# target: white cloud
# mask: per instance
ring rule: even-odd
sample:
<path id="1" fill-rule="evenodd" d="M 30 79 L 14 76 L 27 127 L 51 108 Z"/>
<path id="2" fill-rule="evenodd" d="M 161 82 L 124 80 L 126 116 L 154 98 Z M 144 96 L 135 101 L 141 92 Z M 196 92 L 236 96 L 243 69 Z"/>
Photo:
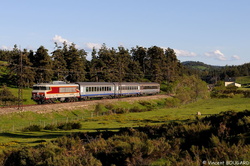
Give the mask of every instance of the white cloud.
<path id="1" fill-rule="evenodd" d="M 10 47 L 3 45 L 0 47 L 0 49 L 5 50 L 12 50 L 13 48 L 14 47 Z"/>
<path id="2" fill-rule="evenodd" d="M 219 50 L 214 50 L 216 51 L 213 51 L 205 53 L 205 56 L 209 57 L 213 57 L 214 58 L 222 61 L 226 61 L 227 60 L 225 55 Z"/>
<path id="3" fill-rule="evenodd" d="M 194 57 L 198 55 L 196 53 L 184 50 L 182 50 L 174 49 L 175 52 L 178 57 L 182 57 L 180 56 L 185 57 Z"/>
<path id="4" fill-rule="evenodd" d="M 231 58 L 231 60 L 240 60 L 241 58 L 237 55 L 233 55 Z"/>
<path id="5" fill-rule="evenodd" d="M 95 48 L 96 49 L 100 49 L 102 46 L 102 44 L 96 43 L 85 43 L 85 46 L 86 50 L 92 50 L 93 48 L 94 46 Z"/>
<path id="6" fill-rule="evenodd" d="M 73 43 L 71 42 L 66 39 L 65 39 L 58 35 L 55 35 L 52 40 L 53 42 L 57 42 L 59 44 L 64 44 L 62 43 L 66 42 L 66 44 L 70 45 Z"/>

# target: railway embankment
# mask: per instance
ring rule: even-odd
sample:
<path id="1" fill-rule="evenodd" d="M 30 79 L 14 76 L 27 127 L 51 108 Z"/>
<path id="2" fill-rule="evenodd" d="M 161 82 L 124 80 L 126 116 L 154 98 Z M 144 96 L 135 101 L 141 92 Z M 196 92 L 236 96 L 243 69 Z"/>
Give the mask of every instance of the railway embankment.
<path id="1" fill-rule="evenodd" d="M 95 105 L 99 103 L 104 104 L 113 103 L 119 101 L 123 101 L 130 102 L 142 100 L 149 100 L 165 98 L 171 97 L 168 95 L 150 95 L 150 96 L 130 97 L 123 98 L 109 99 L 93 100 L 77 102 L 63 103 L 49 104 L 35 105 L 31 105 L 20 107 L 19 108 L 17 106 L 11 107 L 0 108 L 0 115 L 3 114 L 7 114 L 11 113 L 18 112 L 30 111 L 40 113 L 48 113 L 54 111 L 74 110 L 75 109 L 90 109 L 94 107 Z"/>

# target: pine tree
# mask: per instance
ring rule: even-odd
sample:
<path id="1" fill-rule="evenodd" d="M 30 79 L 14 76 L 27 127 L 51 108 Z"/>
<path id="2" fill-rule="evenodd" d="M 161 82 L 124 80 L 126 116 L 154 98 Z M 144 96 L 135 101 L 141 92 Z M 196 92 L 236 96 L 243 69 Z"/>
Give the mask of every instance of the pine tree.
<path id="1" fill-rule="evenodd" d="M 55 49 L 52 53 L 53 62 L 53 66 L 52 68 L 54 72 L 54 79 L 57 80 L 65 81 L 65 77 L 68 75 L 67 68 L 66 69 L 67 65 L 67 64 L 64 58 L 63 49 L 62 51 L 61 47 L 56 44 L 58 43 L 55 43 L 56 47 L 56 51 Z"/>
<path id="2" fill-rule="evenodd" d="M 52 62 L 51 58 L 48 54 L 48 50 L 43 47 L 45 46 L 40 46 L 37 50 L 36 54 L 34 56 L 35 61 L 34 62 L 33 66 L 37 68 L 36 69 L 35 81 L 40 83 L 43 82 L 50 82 L 52 79 L 53 75 L 52 66 Z"/>
<path id="3" fill-rule="evenodd" d="M 164 73 L 166 66 L 166 58 L 164 54 L 164 50 L 162 48 L 155 46 L 151 47 L 150 47 L 147 52 L 150 62 L 150 69 L 149 73 L 151 76 L 150 80 L 153 81 L 161 83 L 164 79 Z"/>
<path id="4" fill-rule="evenodd" d="M 99 66 L 98 67 L 99 63 L 99 60 L 96 54 L 97 54 L 97 52 L 95 48 L 93 48 L 92 52 L 91 56 L 92 54 L 92 58 L 90 64 L 90 71 L 89 69 L 90 75 L 90 80 L 96 82 L 100 81 L 99 80 L 98 72 Z"/>
<path id="5" fill-rule="evenodd" d="M 22 54 L 22 76 L 23 84 L 22 82 L 23 87 L 30 87 L 34 84 L 35 78 L 35 72 L 32 68 L 32 63 L 31 63 L 29 58 L 28 57 L 29 53 L 30 54 L 25 48 Z"/>
<path id="6" fill-rule="evenodd" d="M 141 72 L 142 70 L 145 75 L 147 70 L 148 72 L 149 67 L 148 64 L 150 63 L 146 63 L 149 61 L 147 61 L 149 58 L 147 54 L 147 48 L 136 46 L 136 48 L 132 48 L 131 53 L 132 53 L 132 57 L 133 61 L 135 61 L 139 63 L 140 68 Z"/>
<path id="7" fill-rule="evenodd" d="M 86 62 L 86 57 L 87 53 L 82 49 L 83 50 L 78 50 L 75 46 L 75 44 L 72 44 L 69 48 L 69 49 L 66 55 L 67 55 L 66 61 L 67 63 L 67 68 L 69 71 L 69 73 L 67 77 L 67 80 L 71 82 L 84 81 L 86 80 L 85 76 L 86 72 L 85 71 L 85 67 L 87 63 Z"/>
<path id="8" fill-rule="evenodd" d="M 178 76 L 179 76 L 181 72 L 182 66 L 178 59 L 177 58 L 176 54 L 173 49 L 169 48 L 168 47 L 165 51 L 166 61 L 166 72 L 164 76 L 167 81 L 169 82 L 174 81 L 177 77 Z"/>
<path id="9" fill-rule="evenodd" d="M 8 105 L 9 102 L 10 104 L 15 102 L 17 99 L 18 98 L 14 96 L 11 92 L 12 91 L 9 91 L 5 85 L 2 87 L 2 90 L 0 90 L 0 100 L 3 105 Z"/>
<path id="10" fill-rule="evenodd" d="M 98 52 L 99 62 L 99 71 L 103 74 L 99 77 L 100 81 L 112 82 L 113 81 L 118 81 L 117 72 L 118 72 L 115 68 L 115 63 L 116 59 L 115 58 L 116 54 L 116 50 L 114 48 L 110 49 L 107 48 L 105 44 L 103 44 L 101 48 L 100 48 Z"/>

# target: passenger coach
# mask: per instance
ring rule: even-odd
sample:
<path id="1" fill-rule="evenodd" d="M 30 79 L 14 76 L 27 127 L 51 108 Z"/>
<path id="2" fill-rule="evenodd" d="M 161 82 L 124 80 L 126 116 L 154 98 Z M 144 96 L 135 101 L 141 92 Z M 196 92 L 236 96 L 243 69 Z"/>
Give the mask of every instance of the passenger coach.
<path id="1" fill-rule="evenodd" d="M 142 82 L 140 84 L 139 82 L 140 89 L 140 93 L 141 95 L 154 94 L 158 94 L 160 91 L 160 87 L 159 83 L 158 83 Z"/>
<path id="2" fill-rule="evenodd" d="M 99 97 L 106 98 L 111 98 L 113 97 L 115 92 L 114 88 L 114 84 L 113 83 L 105 82 L 76 82 L 78 83 L 75 83 L 79 85 L 80 93 L 80 98 L 84 100 L 88 99 L 89 98 Z"/>

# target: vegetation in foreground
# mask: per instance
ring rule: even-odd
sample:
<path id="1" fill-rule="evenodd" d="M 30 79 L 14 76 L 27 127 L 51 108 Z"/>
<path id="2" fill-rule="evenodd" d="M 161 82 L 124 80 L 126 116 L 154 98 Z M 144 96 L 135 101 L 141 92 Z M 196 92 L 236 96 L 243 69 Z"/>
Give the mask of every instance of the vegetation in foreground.
<path id="1" fill-rule="evenodd" d="M 202 165 L 202 161 L 248 161 L 250 158 L 250 131 L 250 111 L 246 110 L 245 111 L 236 113 L 237 112 L 230 111 L 196 120 L 193 122 L 176 122 L 160 125 L 131 128 L 123 128 L 116 132 L 111 131 L 90 133 L 76 133 L 67 137 L 63 137 L 51 142 L 41 144 L 35 147 L 25 147 L 5 151 L 1 157 L 2 165 L 94 165 L 147 165 Z"/>
<path id="2" fill-rule="evenodd" d="M 201 98 L 206 98 L 207 94 L 203 89 L 203 85 L 199 88 L 195 82 L 200 82 L 194 77 L 190 77 L 176 83 L 176 87 L 171 90 L 176 92 L 176 97 L 168 100 L 158 101 L 142 101 L 132 107 L 124 109 L 123 107 L 112 105 L 97 105 L 94 111 L 96 113 L 108 113 L 108 115 L 92 118 L 88 122 L 80 123 L 72 123 L 56 126 L 46 126 L 46 129 L 40 126 L 32 125 L 26 128 L 22 131 L 28 133 L 27 138 L 30 138 L 31 132 L 35 131 L 38 133 L 42 130 L 49 135 L 51 130 L 59 136 L 60 131 L 70 129 L 75 125 L 77 130 L 82 127 L 87 123 L 96 124 L 103 126 L 107 129 L 111 129 L 109 123 L 113 126 L 115 121 L 119 124 L 124 124 L 125 128 L 115 126 L 119 131 L 108 130 L 89 133 L 74 133 L 70 136 L 65 136 L 51 142 L 41 141 L 45 136 L 40 138 L 41 144 L 31 147 L 9 146 L 0 156 L 3 165 L 201 165 L 202 161 L 224 161 L 228 160 L 245 161 L 250 158 L 249 149 L 249 131 L 250 121 L 249 119 L 250 111 L 237 112 L 231 111 L 203 118 L 197 117 L 197 119 L 187 120 L 191 113 L 196 113 L 195 105 L 199 105 L 202 100 L 187 105 L 183 105 L 197 100 Z M 239 98 L 243 94 L 236 94 L 234 89 L 229 89 L 232 95 L 228 96 L 224 90 L 218 92 L 222 95 L 221 99 L 216 99 L 204 100 L 207 102 L 216 101 L 221 103 L 227 101 L 232 105 L 235 100 L 231 96 L 238 97 L 236 103 L 244 100 L 243 105 L 249 98 Z M 216 104 L 210 104 L 203 108 L 199 107 L 202 113 L 212 112 L 216 112 L 212 107 Z M 169 107 L 179 107 L 175 113 L 179 118 L 171 116 L 171 110 L 174 114 L 174 109 L 169 109 Z M 128 127 L 132 121 L 136 121 L 137 125 Z M 186 107 L 192 107 L 190 111 L 181 110 Z M 144 123 L 143 127 L 139 127 L 138 120 Z M 216 108 L 217 111 L 224 107 Z M 6 143 L 0 147 L 6 147 Z M 194 87 L 198 88 L 195 90 L 191 89 Z M 185 119 L 186 116 L 186 121 L 179 121 Z M 184 89 L 177 88 L 178 86 Z M 147 124 L 152 126 L 145 126 Z"/>

